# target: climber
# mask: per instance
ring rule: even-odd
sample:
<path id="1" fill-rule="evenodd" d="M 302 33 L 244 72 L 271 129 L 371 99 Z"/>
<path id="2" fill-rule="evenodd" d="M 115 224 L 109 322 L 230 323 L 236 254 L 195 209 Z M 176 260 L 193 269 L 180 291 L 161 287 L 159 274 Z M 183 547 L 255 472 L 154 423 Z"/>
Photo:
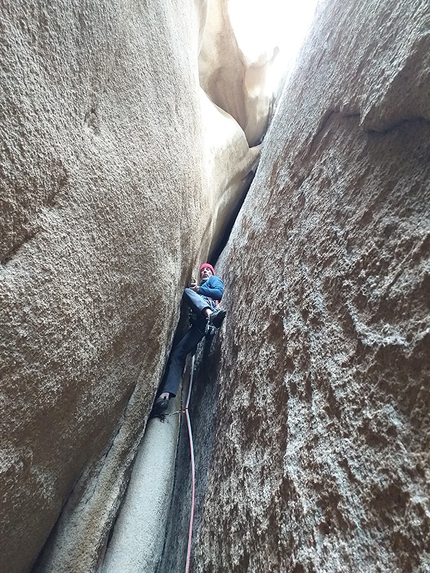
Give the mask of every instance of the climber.
<path id="1" fill-rule="evenodd" d="M 203 263 L 200 267 L 200 287 L 195 279 L 192 279 L 190 286 L 185 288 L 183 297 L 191 310 L 190 322 L 192 326 L 174 349 L 171 355 L 165 383 L 162 392 L 156 401 L 152 412 L 152 416 L 160 416 L 167 409 L 170 398 L 175 397 L 185 364 L 186 358 L 189 353 L 195 350 L 197 345 L 211 327 L 220 328 L 227 312 L 219 308 L 219 303 L 223 295 L 224 287 L 222 280 L 216 276 L 213 266 L 208 263 Z"/>

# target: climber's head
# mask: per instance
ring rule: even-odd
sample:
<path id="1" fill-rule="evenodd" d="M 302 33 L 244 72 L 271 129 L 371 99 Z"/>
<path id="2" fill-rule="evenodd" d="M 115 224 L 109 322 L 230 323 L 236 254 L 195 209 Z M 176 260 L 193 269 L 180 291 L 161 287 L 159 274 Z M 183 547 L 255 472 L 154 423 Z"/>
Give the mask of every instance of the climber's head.
<path id="1" fill-rule="evenodd" d="M 200 278 L 203 282 L 204 281 L 210 278 L 210 276 L 214 275 L 215 273 L 214 267 L 208 263 L 203 263 L 200 267 Z"/>

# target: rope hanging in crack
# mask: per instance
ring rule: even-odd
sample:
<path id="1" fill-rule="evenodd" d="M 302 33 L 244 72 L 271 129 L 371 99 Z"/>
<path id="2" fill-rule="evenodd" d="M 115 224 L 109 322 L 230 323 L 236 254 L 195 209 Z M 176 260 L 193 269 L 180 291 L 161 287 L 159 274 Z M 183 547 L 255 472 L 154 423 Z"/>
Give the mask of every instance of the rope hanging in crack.
<path id="1" fill-rule="evenodd" d="M 194 449 L 192 431 L 191 422 L 189 414 L 189 406 L 193 382 L 195 362 L 195 355 L 193 355 L 192 359 L 190 379 L 188 394 L 184 411 L 186 418 L 190 449 L 191 471 L 191 507 L 190 518 L 189 533 L 187 551 L 187 558 L 186 562 L 185 573 L 189 573 L 191 558 L 191 553 L 193 530 L 195 503 L 195 470 Z"/>
<path id="2" fill-rule="evenodd" d="M 185 569 L 185 573 L 189 573 L 191 560 L 191 555 L 193 531 L 195 507 L 195 468 L 194 447 L 191 422 L 189 414 L 189 407 L 193 384 L 195 365 L 195 353 L 192 357 L 190 379 L 185 407 L 165 415 L 163 418 L 177 414 L 184 414 L 186 418 L 187 428 L 190 450 L 191 472 L 191 503 L 190 518 L 186 565 Z"/>

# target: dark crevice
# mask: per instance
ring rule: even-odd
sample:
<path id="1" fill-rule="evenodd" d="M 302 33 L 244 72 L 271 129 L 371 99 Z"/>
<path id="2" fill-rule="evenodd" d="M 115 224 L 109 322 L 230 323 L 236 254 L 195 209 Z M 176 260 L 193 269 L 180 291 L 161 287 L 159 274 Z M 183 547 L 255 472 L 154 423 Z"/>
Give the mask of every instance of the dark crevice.
<path id="1" fill-rule="evenodd" d="M 194 445 L 196 468 L 196 503 L 194 525 L 193 546 L 201 521 L 212 456 L 214 434 L 215 414 L 217 403 L 216 365 L 220 363 L 222 350 L 217 335 L 213 339 L 205 336 L 197 348 L 194 381 L 190 405 L 190 414 L 194 431 Z M 178 536 L 176 532 L 188 529 L 190 516 L 190 493 L 191 481 L 188 438 L 185 427 L 181 427 L 179 438 L 174 482 L 169 513 L 170 517 L 166 529 L 163 549 L 156 569 L 157 573 L 162 573 L 183 568 L 186 560 L 186 539 L 182 536 Z M 229 239 L 232 230 L 256 173 L 258 166 L 247 174 L 242 195 L 230 214 L 223 234 L 216 243 L 209 256 L 209 262 L 215 266 Z M 174 347 L 179 334 L 183 334 L 185 321 L 187 314 L 182 307 L 181 318 L 172 347 Z M 183 393 L 187 392 L 190 375 L 189 360 L 182 379 L 184 384 Z"/>
<path id="2" fill-rule="evenodd" d="M 214 265 L 217 261 L 227 243 L 236 220 L 241 209 L 256 173 L 257 168 L 250 171 L 245 178 L 245 186 L 239 201 L 233 210 L 232 210 L 225 227 L 225 231 L 215 244 L 210 253 L 209 262 Z"/>
<path id="3" fill-rule="evenodd" d="M 202 520 L 202 514 L 212 457 L 213 443 L 215 432 L 215 414 L 217 403 L 216 365 L 220 362 L 222 349 L 216 334 L 214 338 L 205 337 L 197 348 L 194 378 L 190 404 L 190 414 L 193 431 L 196 474 L 196 486 L 193 546 Z M 189 526 L 191 503 L 191 485 L 190 450 L 186 427 L 181 428 L 178 445 L 174 483 L 172 493 L 170 509 L 163 550 L 156 571 L 160 573 L 183 570 L 186 559 L 187 540 L 186 536 L 178 535 L 178 531 L 187 531 Z M 190 367 L 188 362 L 183 378 L 183 401 L 188 390 L 190 375 Z"/>
<path id="4" fill-rule="evenodd" d="M 383 129 L 373 129 L 369 127 L 363 130 L 367 133 L 385 135 L 397 130 L 407 123 L 413 123 L 422 122 L 430 124 L 430 119 L 418 115 L 416 116 L 412 116 L 407 118 L 403 118 L 399 119 L 391 124 L 387 127 Z"/>

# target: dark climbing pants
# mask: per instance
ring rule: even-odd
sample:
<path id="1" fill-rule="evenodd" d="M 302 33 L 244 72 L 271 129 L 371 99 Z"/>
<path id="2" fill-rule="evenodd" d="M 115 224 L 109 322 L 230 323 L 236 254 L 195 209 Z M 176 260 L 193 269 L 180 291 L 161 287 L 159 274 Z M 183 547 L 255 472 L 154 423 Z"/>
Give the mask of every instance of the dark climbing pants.
<path id="1" fill-rule="evenodd" d="M 205 333 L 206 320 L 201 312 L 206 308 L 211 308 L 207 301 L 193 290 L 186 288 L 184 292 L 184 298 L 187 303 L 197 314 L 197 321 L 185 335 L 171 353 L 169 365 L 165 385 L 164 383 L 163 392 L 168 392 L 175 397 L 180 383 L 187 356 L 190 352 L 194 352 L 198 344 L 203 337 Z"/>

